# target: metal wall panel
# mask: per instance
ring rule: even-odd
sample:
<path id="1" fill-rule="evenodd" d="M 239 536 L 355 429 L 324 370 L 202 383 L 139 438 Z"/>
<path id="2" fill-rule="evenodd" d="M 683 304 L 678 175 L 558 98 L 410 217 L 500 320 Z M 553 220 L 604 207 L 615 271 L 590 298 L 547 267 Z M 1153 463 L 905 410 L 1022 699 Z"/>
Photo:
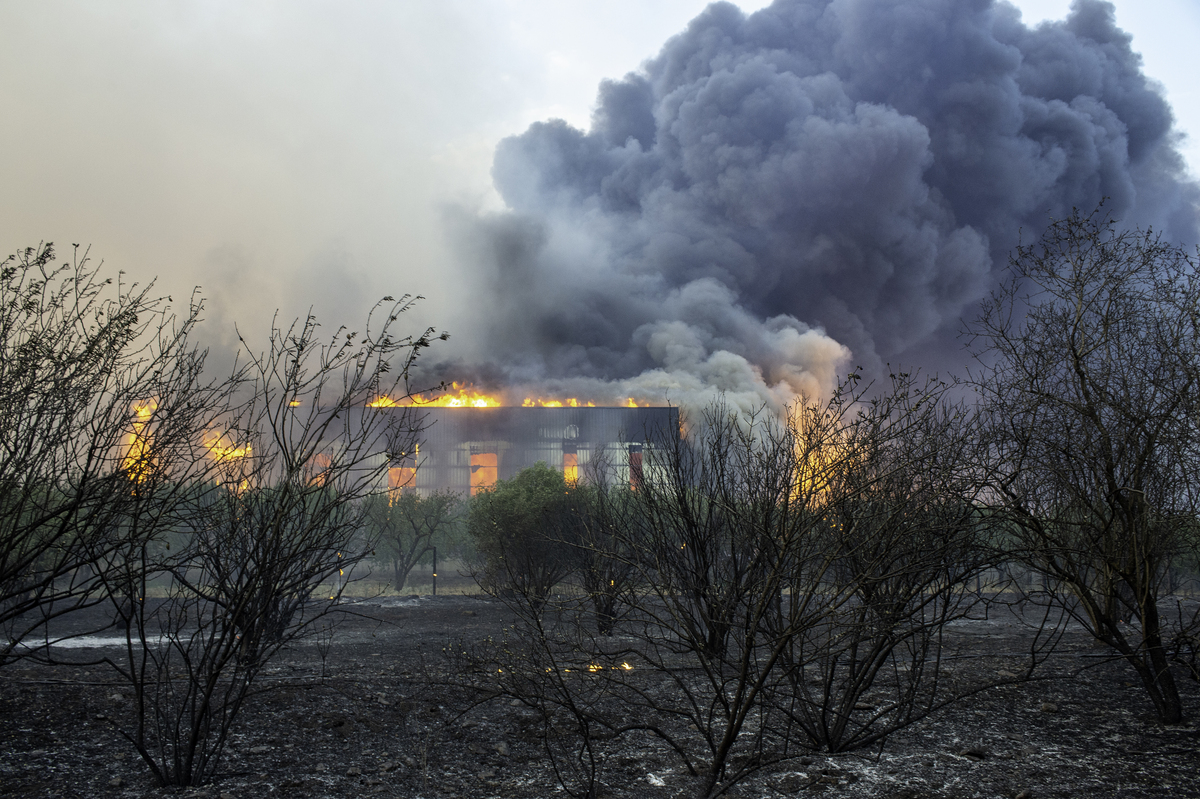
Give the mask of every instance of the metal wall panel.
<path id="1" fill-rule="evenodd" d="M 628 453 L 630 444 L 654 448 L 679 437 L 679 416 L 677 408 L 547 408 L 505 407 L 501 408 L 432 408 L 420 410 L 422 420 L 416 486 L 423 494 L 444 488 L 468 493 L 471 481 L 470 453 L 497 453 L 499 479 L 507 479 L 540 461 L 561 470 L 564 451 L 576 451 L 582 477 L 588 465 L 606 461 L 613 469 L 615 479 L 628 479 Z"/>

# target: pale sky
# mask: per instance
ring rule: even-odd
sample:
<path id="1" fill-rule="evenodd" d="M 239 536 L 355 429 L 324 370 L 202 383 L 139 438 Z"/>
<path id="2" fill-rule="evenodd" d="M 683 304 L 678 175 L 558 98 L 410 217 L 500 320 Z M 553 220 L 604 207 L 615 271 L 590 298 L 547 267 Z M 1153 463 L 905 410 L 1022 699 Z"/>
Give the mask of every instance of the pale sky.
<path id="1" fill-rule="evenodd" d="M 0 89 L 6 118 L 0 129 L 0 248 L 6 252 L 52 239 L 65 255 L 74 241 L 91 247 L 94 256 L 142 281 L 158 274 L 161 288 L 180 296 L 199 283 L 210 300 L 210 319 L 224 331 L 233 320 L 252 328 L 279 306 L 287 316 L 303 313 L 311 303 L 322 318 L 352 323 L 384 293 L 424 293 L 430 298 L 419 321 L 455 330 L 455 285 L 472 277 L 449 257 L 442 219 L 448 204 L 484 209 L 500 207 L 489 176 L 493 148 L 502 137 L 520 133 L 532 122 L 558 116 L 586 128 L 599 81 L 635 70 L 707 4 L 701 0 L 459 0 L 352 3 L 220 0 L 97 2 L 0 0 Z M 1200 54 L 1200 4 L 1193 0 L 1117 0 L 1117 22 L 1132 33 L 1149 75 L 1162 82 L 1182 130 L 1196 133 L 1184 149 L 1194 174 L 1200 174 Z M 1065 16 L 1068 0 L 1015 0 L 1029 23 Z M 767 3 L 745 0 L 737 4 L 749 12 Z"/>

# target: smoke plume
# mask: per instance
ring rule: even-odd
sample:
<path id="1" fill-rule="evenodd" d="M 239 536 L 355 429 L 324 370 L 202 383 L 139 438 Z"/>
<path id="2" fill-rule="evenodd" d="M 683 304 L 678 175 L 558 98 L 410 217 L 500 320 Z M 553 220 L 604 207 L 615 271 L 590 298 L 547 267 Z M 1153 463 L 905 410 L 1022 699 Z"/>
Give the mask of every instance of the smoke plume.
<path id="1" fill-rule="evenodd" d="M 601 84 L 590 131 L 550 119 L 500 143 L 492 175 L 508 210 L 497 214 L 457 213 L 453 233 L 480 273 L 468 305 L 478 327 L 479 359 L 510 383 L 535 383 L 572 392 L 693 402 L 720 390 L 736 404 L 777 406 L 799 394 L 821 394 L 852 364 L 878 371 L 886 360 L 942 369 L 962 360 L 955 339 L 961 317 L 990 288 L 1016 242 L 1037 237 L 1049 220 L 1108 199 L 1108 211 L 1129 225 L 1152 226 L 1174 241 L 1195 242 L 1200 188 L 1184 174 L 1170 110 L 1105 1 L 1077 0 L 1066 21 L 1027 28 L 1012 5 L 988 0 L 781 0 L 749 17 L 725 2 L 710 6 L 636 73 Z"/>

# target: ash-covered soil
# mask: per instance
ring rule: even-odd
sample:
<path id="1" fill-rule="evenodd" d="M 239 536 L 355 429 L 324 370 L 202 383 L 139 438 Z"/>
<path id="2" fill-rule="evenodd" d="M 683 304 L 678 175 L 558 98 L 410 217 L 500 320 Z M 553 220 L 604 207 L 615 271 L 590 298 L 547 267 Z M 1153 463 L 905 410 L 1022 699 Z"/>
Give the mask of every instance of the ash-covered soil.
<path id="1" fill-rule="evenodd" d="M 532 712 L 506 701 L 460 714 L 454 695 L 422 681 L 422 655 L 439 652 L 447 642 L 497 636 L 510 621 L 501 605 L 475 596 L 369 600 L 356 608 L 362 615 L 347 617 L 326 647 L 314 641 L 294 645 L 271 663 L 261 683 L 272 689 L 251 699 L 238 721 L 217 779 L 209 785 L 177 792 L 188 797 L 505 797 L 566 796 L 547 761 L 539 723 Z M 832 756 L 816 754 L 765 771 L 728 794 L 737 797 L 1177 797 L 1200 796 L 1200 731 L 1194 721 L 1174 728 L 1158 724 L 1132 672 L 1078 635 L 1068 636 L 1053 667 L 1064 672 L 1095 663 L 1076 678 L 1039 681 L 992 690 L 891 737 L 882 749 Z M 117 730 L 130 722 L 130 692 L 106 666 L 46 666 L 24 662 L 0 671 L 0 795 L 57 797 L 162 797 L 176 792 L 155 786 L 149 772 Z M 625 737 L 604 766 L 602 797 L 667 797 L 694 796 L 694 782 L 656 738 Z M 955 624 L 952 635 L 961 651 L 977 653 L 952 664 L 961 677 L 996 672 L 999 661 L 988 654 L 1021 647 L 1018 628 L 997 620 Z M 1200 713 L 1198 685 L 1184 678 L 1185 703 L 1192 714 Z M 59 650 L 61 657 L 96 657 L 101 647 Z"/>

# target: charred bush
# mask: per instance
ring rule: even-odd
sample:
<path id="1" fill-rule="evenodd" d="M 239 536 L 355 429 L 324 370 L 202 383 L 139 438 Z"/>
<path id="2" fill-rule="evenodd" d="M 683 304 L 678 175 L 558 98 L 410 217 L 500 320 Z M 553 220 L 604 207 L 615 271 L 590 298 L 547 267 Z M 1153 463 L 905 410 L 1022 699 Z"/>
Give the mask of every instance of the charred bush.
<path id="1" fill-rule="evenodd" d="M 692 426 L 693 436 L 646 453 L 642 481 L 634 488 L 594 478 L 588 511 L 577 522 L 585 531 L 570 543 L 584 550 L 591 566 L 550 599 L 530 584 L 513 584 L 501 597 L 517 619 L 504 640 L 465 651 L 456 667 L 482 701 L 513 696 L 537 712 L 544 725 L 547 751 L 572 795 L 596 796 L 612 743 L 632 733 L 654 735 L 696 777 L 698 795 L 715 796 L 764 767 L 816 749 L 839 751 L 866 746 L 987 684 L 949 687 L 939 679 L 945 625 L 969 612 L 980 596 L 966 589 L 987 564 L 986 517 L 979 509 L 969 423 L 962 409 L 946 404 L 943 385 L 896 374 L 889 390 L 872 400 L 851 380 L 828 404 L 795 407 L 783 418 L 763 413 L 746 417 L 714 405 Z M 610 579 L 608 594 L 597 575 L 620 573 Z"/>
<path id="2" fill-rule="evenodd" d="M 1078 213 L 1052 224 L 1038 243 L 1018 248 L 1011 260 L 1009 279 L 993 295 L 970 330 L 980 366 L 969 382 L 980 394 L 992 500 L 1008 531 L 1008 557 L 1046 576 L 1030 597 L 1062 609 L 1134 669 L 1162 722 L 1178 723 L 1184 716 L 1171 659 L 1170 640 L 1187 641 L 1200 626 L 1198 613 L 1164 613 L 1173 562 L 1196 558 L 1197 502 L 1195 476 L 1200 465 L 1200 390 L 1200 293 L 1194 257 L 1146 232 L 1120 230 L 1100 209 L 1088 217 Z"/>
<path id="3" fill-rule="evenodd" d="M 180 487 L 167 500 L 140 489 L 159 532 L 149 543 L 131 546 L 102 575 L 126 641 L 123 655 L 108 662 L 134 691 L 134 722 L 121 730 L 163 785 L 197 785 L 211 778 L 220 763 L 232 727 L 263 669 L 283 647 L 303 636 L 328 633 L 346 588 L 364 575 L 354 573 L 375 544 L 362 534 L 371 496 L 386 491 L 387 452 L 410 451 L 416 431 L 413 416 L 365 408 L 378 393 L 403 393 L 408 366 L 430 337 L 394 339 L 389 329 L 410 303 L 403 300 L 361 339 L 342 330 L 327 344 L 316 340 L 317 323 L 311 318 L 285 329 L 274 327 L 267 351 L 250 359 L 228 384 L 227 400 L 196 434 L 185 437 L 191 448 L 186 458 L 166 457 L 157 450 L 158 438 L 147 439 L 156 481 Z M 402 360 L 395 377 L 387 379 L 394 358 Z M 188 420 L 182 412 L 167 419 Z"/>

